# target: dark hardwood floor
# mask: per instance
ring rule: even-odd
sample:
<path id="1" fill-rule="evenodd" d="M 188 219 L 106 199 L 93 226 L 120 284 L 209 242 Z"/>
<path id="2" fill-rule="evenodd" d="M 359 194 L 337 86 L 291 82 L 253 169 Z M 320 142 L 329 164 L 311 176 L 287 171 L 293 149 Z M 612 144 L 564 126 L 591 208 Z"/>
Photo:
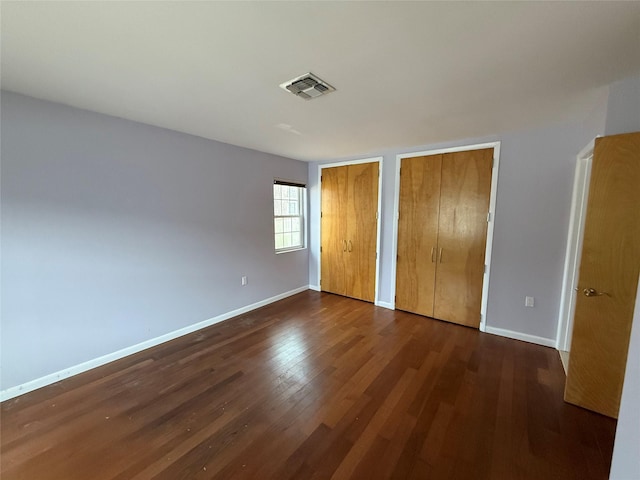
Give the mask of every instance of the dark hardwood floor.
<path id="1" fill-rule="evenodd" d="M 5 480 L 142 479 L 499 479 L 607 479 L 612 451 L 615 421 L 563 402 L 564 374 L 557 351 L 337 296 L 309 291 L 3 403 L 1 413 L 1 478 Z"/>

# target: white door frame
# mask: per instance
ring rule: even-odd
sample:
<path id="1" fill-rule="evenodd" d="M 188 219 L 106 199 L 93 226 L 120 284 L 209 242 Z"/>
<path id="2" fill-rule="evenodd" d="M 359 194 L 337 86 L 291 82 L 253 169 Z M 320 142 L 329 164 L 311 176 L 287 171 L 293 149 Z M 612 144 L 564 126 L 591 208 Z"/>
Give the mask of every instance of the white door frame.
<path id="1" fill-rule="evenodd" d="M 379 305 L 378 293 L 380 265 L 381 221 L 382 189 L 382 178 L 383 156 L 331 163 L 318 165 L 319 203 L 317 209 L 319 224 L 319 244 L 317 266 L 318 277 L 316 282 L 322 292 L 321 279 L 321 257 L 322 221 L 321 217 L 322 195 L 322 187 L 321 182 L 323 169 L 343 166 L 378 162 L 378 195 L 376 219 L 377 219 L 376 250 L 375 284 L 374 295 L 374 304 Z"/>
<path id="2" fill-rule="evenodd" d="M 501 141 L 481 144 L 469 145 L 433 150 L 412 152 L 396 155 L 396 171 L 394 189 L 394 202 L 393 243 L 391 296 L 393 308 L 395 308 L 398 240 L 399 199 L 400 195 L 400 171 L 402 159 L 423 156 L 435 155 L 439 154 L 493 148 L 493 165 L 491 181 L 491 187 L 485 257 L 485 271 L 483 279 L 481 310 L 480 331 L 485 332 L 487 320 L 486 314 L 488 299 L 488 293 L 491 265 L 491 257 L 493 238 L 497 191 L 500 150 Z"/>
<path id="3" fill-rule="evenodd" d="M 563 351 L 570 351 L 576 300 L 576 290 L 578 281 L 584 231 L 584 225 L 586 213 L 594 145 L 592 140 L 577 156 L 575 172 L 566 252 L 558 321 L 556 348 Z"/>

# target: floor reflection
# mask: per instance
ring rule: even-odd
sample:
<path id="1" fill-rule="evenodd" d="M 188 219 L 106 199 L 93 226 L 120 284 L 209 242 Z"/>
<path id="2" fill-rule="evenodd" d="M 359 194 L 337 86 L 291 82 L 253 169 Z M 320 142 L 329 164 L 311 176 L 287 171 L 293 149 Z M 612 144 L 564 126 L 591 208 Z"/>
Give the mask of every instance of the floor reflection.
<path id="1" fill-rule="evenodd" d="M 309 360 L 309 346 L 305 336 L 303 329 L 293 326 L 289 326 L 274 336 L 269 351 L 267 358 L 279 382 L 303 384 L 307 383 L 311 380 L 308 375 L 310 371 L 311 367 Z"/>

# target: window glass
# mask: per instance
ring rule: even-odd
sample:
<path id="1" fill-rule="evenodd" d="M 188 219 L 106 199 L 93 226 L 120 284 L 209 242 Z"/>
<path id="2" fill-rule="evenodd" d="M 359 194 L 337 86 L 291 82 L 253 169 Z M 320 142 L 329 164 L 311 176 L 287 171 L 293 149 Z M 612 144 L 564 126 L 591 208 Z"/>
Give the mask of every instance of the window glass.
<path id="1" fill-rule="evenodd" d="M 276 252 L 304 248 L 304 205 L 306 190 L 305 186 L 294 186 L 275 183 L 273 189 L 274 211 L 274 242 Z"/>

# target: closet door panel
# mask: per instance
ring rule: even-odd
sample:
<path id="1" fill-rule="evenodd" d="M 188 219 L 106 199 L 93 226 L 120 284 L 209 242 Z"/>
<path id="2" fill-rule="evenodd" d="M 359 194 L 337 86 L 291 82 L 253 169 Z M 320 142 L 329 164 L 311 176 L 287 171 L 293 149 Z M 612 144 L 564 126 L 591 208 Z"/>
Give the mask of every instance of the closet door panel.
<path id="1" fill-rule="evenodd" d="M 321 191 L 321 290 L 342 295 L 346 294 L 345 271 L 345 258 L 347 254 L 346 223 L 347 186 L 348 172 L 347 166 L 322 169 Z"/>
<path id="2" fill-rule="evenodd" d="M 440 199 L 440 183 L 442 155 L 407 158 L 402 160 L 400 175 L 400 192 L 398 228 L 398 252 L 396 274 L 396 293 L 395 308 L 427 316 L 433 316 L 438 226 L 438 218 Z"/>
<path id="3" fill-rule="evenodd" d="M 378 162 L 348 165 L 347 197 L 346 206 L 347 252 L 345 256 L 346 295 L 355 298 L 371 302 L 375 301 L 375 277 L 377 233 L 378 179 Z"/>
<path id="4" fill-rule="evenodd" d="M 434 306 L 434 317 L 456 323 L 478 328 L 480 321 L 481 303 L 487 228 L 487 216 L 489 209 L 493 155 L 493 149 L 485 149 L 451 153 L 443 155 L 442 165 L 440 209 L 438 236 L 438 252 Z"/>

